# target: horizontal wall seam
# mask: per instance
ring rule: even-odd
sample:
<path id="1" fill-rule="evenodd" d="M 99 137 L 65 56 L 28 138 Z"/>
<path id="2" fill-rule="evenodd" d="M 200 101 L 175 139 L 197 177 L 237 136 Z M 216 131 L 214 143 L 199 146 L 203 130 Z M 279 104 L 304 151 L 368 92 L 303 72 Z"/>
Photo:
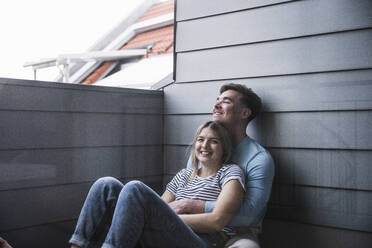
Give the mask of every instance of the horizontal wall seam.
<path id="1" fill-rule="evenodd" d="M 298 187 L 305 188 L 324 189 L 329 189 L 341 191 L 346 191 L 365 192 L 372 193 L 372 190 L 368 189 L 363 189 L 351 187 L 350 188 L 338 187 L 327 186 L 323 186 L 308 184 L 301 184 L 287 183 L 283 183 L 274 181 L 273 183 L 273 187 L 276 186 L 285 186 Z"/>
<path id="2" fill-rule="evenodd" d="M 337 112 L 370 112 L 372 109 L 372 108 L 361 108 L 357 109 L 334 109 L 314 110 L 291 110 L 277 111 L 279 110 L 273 111 L 262 111 L 260 114 L 260 115 L 265 114 L 272 114 L 279 113 L 277 114 L 288 113 L 317 113 L 322 112 L 320 113 Z M 212 115 L 212 113 L 211 112 L 205 113 L 206 112 L 194 113 L 190 113 L 184 112 L 186 113 L 168 113 L 163 115 L 166 116 L 185 116 L 204 115 Z"/>
<path id="3" fill-rule="evenodd" d="M 313 37 L 317 37 L 331 34 L 346 33 L 359 31 L 368 30 L 372 30 L 372 27 L 368 26 L 366 27 L 355 29 L 349 29 L 333 31 L 320 33 L 310 34 L 308 35 L 294 36 L 282 38 L 267 40 L 258 41 L 242 43 L 232 44 L 220 46 L 211 47 L 188 50 L 176 51 L 177 54 L 187 53 L 200 51 L 211 50 L 216 49 L 233 47 L 246 45 L 250 45 L 267 43 L 280 41 L 291 40 L 306 38 Z"/>
<path id="4" fill-rule="evenodd" d="M 302 184 L 286 183 L 276 182 L 274 177 L 273 187 L 288 186 L 292 188 L 305 188 L 322 189 L 343 191 L 356 192 L 363 192 L 372 193 L 372 190 L 368 189 L 358 188 L 351 187 L 349 188 L 337 187 L 327 186 L 323 186 L 308 184 Z M 167 173 L 162 175 L 164 175 L 164 177 L 174 177 L 177 173 Z M 286 206 L 288 205 L 283 205 Z"/>
<path id="5" fill-rule="evenodd" d="M 16 191 L 20 191 L 32 189 L 48 188 L 55 187 L 69 186 L 73 185 L 86 184 L 92 184 L 97 180 L 86 180 L 88 181 L 73 182 L 69 183 L 53 184 L 42 185 L 34 186 L 30 186 L 22 188 L 23 187 L 11 189 L 6 189 L 0 190 L 0 192 L 5 192 L 12 191 L 12 192 Z M 154 175 L 148 175 L 132 177 L 117 178 L 117 179 L 125 181 L 136 180 L 140 179 L 145 181 L 148 178 L 157 178 L 161 179 L 158 181 L 162 181 L 163 179 L 163 174 L 158 174 Z"/>
<path id="6" fill-rule="evenodd" d="M 190 84 L 194 83 L 198 83 L 222 81 L 226 81 L 226 83 L 231 81 L 238 80 L 253 79 L 264 78 L 264 79 L 272 77 L 275 78 L 279 78 L 291 76 L 295 76 L 300 75 L 298 76 L 305 75 L 321 74 L 332 73 L 345 72 L 364 71 L 368 71 L 372 70 L 372 66 L 371 68 L 367 68 L 347 69 L 330 71 L 310 72 L 297 73 L 291 74 L 270 75 L 257 76 L 247 77 L 232 78 L 218 79 L 201 80 L 183 81 L 178 81 L 174 83 L 177 84 L 186 84 L 190 83 Z"/>
<path id="7" fill-rule="evenodd" d="M 346 223 L 341 224 L 342 226 L 349 226 L 347 227 L 341 227 L 340 228 L 340 224 L 337 223 L 338 224 L 331 223 L 327 225 L 328 224 L 319 224 L 319 220 L 313 221 L 315 220 L 309 220 L 307 221 L 297 221 L 297 223 L 306 224 L 312 224 L 331 229 L 339 229 L 361 233 L 372 233 L 372 231 L 368 231 L 362 226 L 363 227 L 359 226 L 355 227 L 355 225 L 349 223 L 345 224 Z M 293 219 L 295 218 L 289 218 L 286 216 L 281 216 L 277 218 L 274 219 L 279 220 L 285 221 L 292 220 L 294 223 Z M 275 209 L 275 207 L 272 208 L 269 207 L 267 212 L 270 213 L 270 211 L 271 209 Z M 325 221 L 329 223 L 329 220 Z M 369 228 L 368 226 L 368 230 L 372 230 Z M 265 214 L 267 215 L 265 216 L 269 215 L 271 214 Z M 313 222 L 318 222 L 318 224 L 316 223 Z M 273 219 L 275 218 L 270 218 Z"/>
<path id="8" fill-rule="evenodd" d="M 274 6 L 279 5 L 290 4 L 288 3 L 299 1 L 297 0 L 288 0 L 288 1 L 276 3 L 268 4 L 252 7 L 250 7 L 242 9 L 220 13 L 208 15 L 198 17 L 188 18 L 177 20 L 176 19 L 177 24 L 179 22 L 184 22 L 194 20 L 198 20 L 216 16 L 220 16 L 222 15 L 234 13 L 257 9 Z"/>
<path id="9" fill-rule="evenodd" d="M 80 85 L 70 85 L 62 83 L 46 82 L 41 83 L 50 84 L 45 86 L 39 85 L 31 85 L 31 84 L 40 83 L 40 81 L 31 81 L 30 80 L 30 85 L 26 84 L 14 83 L 2 82 L 5 81 L 13 81 L 11 80 L 20 81 L 28 81 L 26 80 L 8 79 L 4 78 L 0 78 L 0 85 L 13 86 L 17 87 L 40 88 L 66 90 L 93 92 L 101 93 L 104 94 L 108 93 L 117 94 L 125 96 L 146 95 L 150 95 L 162 97 L 164 91 L 156 90 L 148 90 L 130 89 L 126 89 L 114 87 L 95 86 L 89 85 L 90 86 Z M 62 84 L 60 85 L 54 85 L 56 84 Z"/>
<path id="10" fill-rule="evenodd" d="M 65 223 L 73 221 L 77 221 L 78 218 L 74 218 L 70 219 L 62 220 L 58 221 L 50 222 L 34 225 L 27 226 L 23 227 L 8 229 L 4 230 L 0 230 L 0 232 L 12 232 L 27 229 L 31 228 L 35 228 L 44 226 L 56 224 L 61 223 Z"/>
<path id="11" fill-rule="evenodd" d="M 328 148 L 308 147 L 279 147 L 269 146 L 265 146 L 266 149 L 271 150 L 269 149 L 276 150 L 313 150 L 318 151 L 316 150 L 323 151 L 343 151 L 347 152 L 349 151 L 364 152 L 368 152 L 372 151 L 372 149 L 365 149 L 345 148 Z M 178 147 L 187 148 L 193 144 L 189 143 L 191 144 L 177 144 L 167 143 L 163 145 L 166 147 Z"/>
<path id="12" fill-rule="evenodd" d="M 140 144 L 116 145 L 96 146 L 82 146 L 62 147 L 28 147 L 12 148 L 0 149 L 0 152 L 5 151 L 25 151 L 48 150 L 67 150 L 86 149 L 106 148 L 117 148 L 136 147 L 160 147 L 164 145 L 161 143 L 156 143 L 154 144 Z"/>
<path id="13" fill-rule="evenodd" d="M 78 114 L 90 114 L 109 115 L 132 115 L 139 116 L 137 115 L 150 116 L 159 116 L 163 115 L 162 111 L 159 111 L 159 113 L 149 112 L 150 113 L 142 112 L 103 112 L 83 111 L 78 111 L 58 110 L 43 110 L 23 109 L 10 109 L 12 108 L 2 109 L 0 108 L 1 113 L 2 112 L 32 112 L 51 113 L 59 113 Z"/>
<path id="14" fill-rule="evenodd" d="M 225 81 L 241 80 L 248 79 L 266 78 L 273 77 L 283 77 L 287 76 L 304 75 L 319 74 L 323 73 L 342 72 L 362 71 L 367 70 L 371 70 L 372 68 L 372 67 L 366 67 L 364 68 L 350 68 L 338 70 L 317 71 L 304 72 L 300 73 L 279 74 L 274 74 L 257 76 L 245 77 L 235 77 L 212 79 L 199 80 L 185 81 L 176 81 L 175 84 L 198 83 L 208 82 Z"/>
<path id="15" fill-rule="evenodd" d="M 372 232 L 362 231 L 356 230 L 343 228 L 339 227 L 329 226 L 316 224 L 299 221 L 287 220 L 283 221 L 283 219 L 269 217 L 265 217 L 265 219 L 270 220 L 279 221 L 289 223 L 294 223 L 306 225 L 310 226 L 319 227 L 330 229 L 340 230 L 349 231 L 360 233 L 364 233 L 369 234 Z"/>

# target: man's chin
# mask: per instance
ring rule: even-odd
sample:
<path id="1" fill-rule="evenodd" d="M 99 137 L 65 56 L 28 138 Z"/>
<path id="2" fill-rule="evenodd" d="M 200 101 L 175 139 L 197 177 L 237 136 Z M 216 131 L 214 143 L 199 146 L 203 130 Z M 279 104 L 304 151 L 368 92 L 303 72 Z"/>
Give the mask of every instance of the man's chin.
<path id="1" fill-rule="evenodd" d="M 226 127 L 231 126 L 231 123 L 228 121 L 222 118 L 217 118 L 219 117 L 215 118 L 213 115 L 213 121 L 217 122 L 221 124 Z"/>
<path id="2" fill-rule="evenodd" d="M 225 123 L 224 119 L 222 118 L 220 117 L 222 116 L 217 116 L 213 115 L 213 121 L 221 123 Z"/>

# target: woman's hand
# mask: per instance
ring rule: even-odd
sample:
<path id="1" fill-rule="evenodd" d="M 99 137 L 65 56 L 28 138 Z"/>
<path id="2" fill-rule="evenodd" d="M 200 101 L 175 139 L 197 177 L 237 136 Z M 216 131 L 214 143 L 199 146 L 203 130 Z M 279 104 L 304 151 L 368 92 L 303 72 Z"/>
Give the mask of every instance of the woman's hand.
<path id="1" fill-rule="evenodd" d="M 169 203 L 169 206 L 178 214 L 193 214 L 204 213 L 205 211 L 205 201 L 201 200 L 187 199 L 183 199 L 181 200 L 173 201 Z"/>

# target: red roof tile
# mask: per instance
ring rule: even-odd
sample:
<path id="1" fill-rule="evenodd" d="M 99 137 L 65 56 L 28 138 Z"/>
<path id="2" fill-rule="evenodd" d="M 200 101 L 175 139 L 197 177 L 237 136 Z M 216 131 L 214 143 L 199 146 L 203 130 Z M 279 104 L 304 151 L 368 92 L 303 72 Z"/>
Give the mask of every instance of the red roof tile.
<path id="1" fill-rule="evenodd" d="M 86 78 L 81 84 L 92 84 L 98 80 L 104 73 L 113 63 L 112 61 L 106 61 L 108 62 L 104 62 L 103 65 L 102 65 Z"/>
<path id="2" fill-rule="evenodd" d="M 152 51 L 147 55 L 150 56 L 156 55 L 162 53 L 169 53 L 173 51 L 172 46 L 173 48 L 173 25 L 170 25 L 165 27 L 153 30 L 152 30 L 136 35 L 134 39 L 133 39 L 121 48 L 122 49 L 133 48 L 145 45 L 152 43 L 156 44 L 152 47 Z"/>
<path id="3" fill-rule="evenodd" d="M 120 48 L 120 50 L 129 48 L 133 48 L 150 44 L 151 43 L 155 43 L 151 50 L 146 57 L 155 55 L 173 53 L 173 25 L 160 28 L 141 33 L 137 35 L 126 44 Z M 149 19 L 165 14 L 173 12 L 174 2 L 173 0 L 166 2 L 158 3 L 151 7 L 149 11 L 137 21 L 137 22 Z M 84 80 L 80 84 L 92 84 L 98 80 L 108 69 L 114 62 L 108 61 L 110 62 L 105 62 L 97 69 Z"/>
<path id="4" fill-rule="evenodd" d="M 172 13 L 174 10 L 174 0 L 170 0 L 170 1 L 158 3 L 153 5 L 150 10 L 145 13 L 142 17 L 137 20 L 137 22 L 139 22 L 150 19 L 156 17 L 166 14 Z"/>

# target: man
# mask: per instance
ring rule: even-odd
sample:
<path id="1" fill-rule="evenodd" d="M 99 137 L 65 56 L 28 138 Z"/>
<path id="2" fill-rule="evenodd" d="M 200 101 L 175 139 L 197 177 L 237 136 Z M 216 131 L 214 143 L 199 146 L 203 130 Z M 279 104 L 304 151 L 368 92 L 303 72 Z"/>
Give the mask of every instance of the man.
<path id="1" fill-rule="evenodd" d="M 261 107 L 261 101 L 259 97 L 249 89 L 242 85 L 236 84 L 230 84 L 222 86 L 218 99 L 213 110 L 213 119 L 222 123 L 228 130 L 231 136 L 234 147 L 232 160 L 243 168 L 245 179 L 245 187 L 246 191 L 242 206 L 237 215 L 228 225 L 236 227 L 237 235 L 228 240 L 225 247 L 234 248 L 255 248 L 259 247 L 257 237 L 261 222 L 265 213 L 266 206 L 269 198 L 274 174 L 274 166 L 270 154 L 256 142 L 246 135 L 246 128 L 248 124 L 258 113 Z M 72 247 L 78 247 L 74 244 L 80 245 L 82 248 L 85 243 L 94 242 L 93 235 L 101 233 L 96 231 L 102 222 L 113 213 L 117 202 L 120 197 L 127 197 L 126 192 L 122 193 L 124 186 L 118 180 L 111 178 L 101 178 L 94 183 L 90 190 L 79 219 L 77 227 L 71 240 Z M 182 200 L 178 201 L 174 201 L 169 204 L 177 214 L 188 213 L 212 212 L 215 202 L 207 202 L 199 200 Z"/>
<path id="2" fill-rule="evenodd" d="M 274 175 L 274 163 L 269 153 L 255 141 L 246 135 L 246 129 L 249 122 L 255 118 L 260 111 L 261 107 L 261 99 L 250 89 L 243 85 L 237 84 L 226 84 L 221 87 L 219 95 L 213 109 L 213 120 L 221 122 L 229 130 L 234 148 L 233 153 L 232 161 L 242 166 L 245 174 L 245 182 L 246 189 L 244 201 L 239 212 L 229 225 L 237 227 L 238 235 L 230 239 L 226 244 L 225 248 L 259 248 L 257 235 L 261 228 L 261 224 L 266 210 L 267 203 L 269 199 Z M 212 212 L 215 202 L 209 202 L 188 199 L 173 202 L 169 205 L 179 214 L 186 213 L 193 213 Z M 192 167 L 190 158 L 188 162 L 188 167 Z"/>

